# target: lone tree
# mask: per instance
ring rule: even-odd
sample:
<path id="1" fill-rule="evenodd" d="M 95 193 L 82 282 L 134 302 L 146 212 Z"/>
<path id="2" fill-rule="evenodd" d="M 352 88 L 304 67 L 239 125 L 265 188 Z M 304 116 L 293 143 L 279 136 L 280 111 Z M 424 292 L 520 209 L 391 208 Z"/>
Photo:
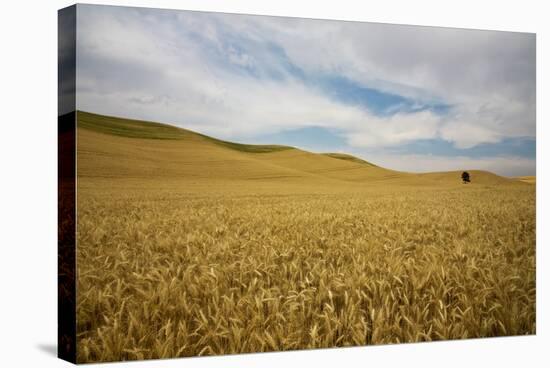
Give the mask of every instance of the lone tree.
<path id="1" fill-rule="evenodd" d="M 470 174 L 466 171 L 462 173 L 461 177 L 463 181 L 464 184 L 470 182 Z"/>

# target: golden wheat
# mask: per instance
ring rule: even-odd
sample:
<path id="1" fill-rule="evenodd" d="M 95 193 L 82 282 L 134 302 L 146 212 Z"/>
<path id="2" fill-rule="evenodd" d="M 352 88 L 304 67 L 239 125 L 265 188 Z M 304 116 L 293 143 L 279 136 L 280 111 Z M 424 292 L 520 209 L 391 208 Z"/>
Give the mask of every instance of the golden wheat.
<path id="1" fill-rule="evenodd" d="M 113 183 L 82 179 L 79 184 L 78 207 L 78 319 L 78 362 L 88 362 L 205 355 L 498 336 L 535 333 L 535 205 L 534 186 L 464 187 L 422 190 L 405 186 L 370 192 L 310 194 L 253 194 L 252 185 L 240 194 L 209 193 L 205 187 L 193 193 L 180 189 L 128 184 L 121 190 Z"/>

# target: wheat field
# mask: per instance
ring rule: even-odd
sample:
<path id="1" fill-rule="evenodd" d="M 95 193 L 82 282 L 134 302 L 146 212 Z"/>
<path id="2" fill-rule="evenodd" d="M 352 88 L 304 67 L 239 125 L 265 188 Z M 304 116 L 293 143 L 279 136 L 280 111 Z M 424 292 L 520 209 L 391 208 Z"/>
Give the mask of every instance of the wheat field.
<path id="1" fill-rule="evenodd" d="M 461 184 L 460 173 L 407 174 L 389 170 L 343 155 L 321 155 L 282 146 L 251 146 L 225 142 L 168 126 L 106 117 L 78 112 L 77 362 L 92 362 L 209 355 L 533 334 L 536 330 L 535 245 L 535 185 L 472 170 L 472 184 Z"/>

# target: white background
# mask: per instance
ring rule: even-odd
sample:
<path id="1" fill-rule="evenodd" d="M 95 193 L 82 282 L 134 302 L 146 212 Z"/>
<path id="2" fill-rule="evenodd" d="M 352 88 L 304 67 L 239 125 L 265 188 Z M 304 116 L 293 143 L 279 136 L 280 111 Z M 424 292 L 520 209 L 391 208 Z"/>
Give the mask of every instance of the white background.
<path id="1" fill-rule="evenodd" d="M 57 9 L 70 5 L 69 0 L 19 1 L 3 1 L 0 13 L 0 161 L 0 367 L 53 367 L 70 365 L 55 358 L 56 342 L 56 239 L 57 233 L 56 200 L 57 28 Z M 224 366 L 259 367 L 361 365 L 392 367 L 397 365 L 435 367 L 491 366 L 498 367 L 549 366 L 550 336 L 548 294 L 550 285 L 545 267 L 550 264 L 547 250 L 548 222 L 548 196 L 542 188 L 547 188 L 549 147 L 548 126 L 549 82 L 548 78 L 550 35 L 545 1 L 395 0 L 364 1 L 230 0 L 157 0 L 153 1 L 90 1 L 96 3 L 306 17 L 532 32 L 537 32 L 537 309 L 537 336 L 384 346 L 231 356 L 120 363 L 115 366 L 142 367 L 220 367 Z"/>

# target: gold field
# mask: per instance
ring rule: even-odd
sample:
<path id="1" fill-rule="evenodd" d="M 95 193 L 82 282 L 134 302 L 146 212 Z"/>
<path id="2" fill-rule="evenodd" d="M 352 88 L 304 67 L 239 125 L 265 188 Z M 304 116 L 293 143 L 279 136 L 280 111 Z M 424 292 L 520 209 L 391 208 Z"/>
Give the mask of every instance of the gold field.
<path id="1" fill-rule="evenodd" d="M 277 146 L 262 147 L 234 145 L 175 128 L 79 113 L 78 143 L 77 326 L 78 362 L 89 362 L 222 354 L 530 334 L 535 333 L 535 185 L 472 170 L 472 184 L 462 185 L 459 172 L 420 174 L 400 173 L 362 162 Z M 101 118 L 113 122 L 109 131 L 98 129 Z"/>

